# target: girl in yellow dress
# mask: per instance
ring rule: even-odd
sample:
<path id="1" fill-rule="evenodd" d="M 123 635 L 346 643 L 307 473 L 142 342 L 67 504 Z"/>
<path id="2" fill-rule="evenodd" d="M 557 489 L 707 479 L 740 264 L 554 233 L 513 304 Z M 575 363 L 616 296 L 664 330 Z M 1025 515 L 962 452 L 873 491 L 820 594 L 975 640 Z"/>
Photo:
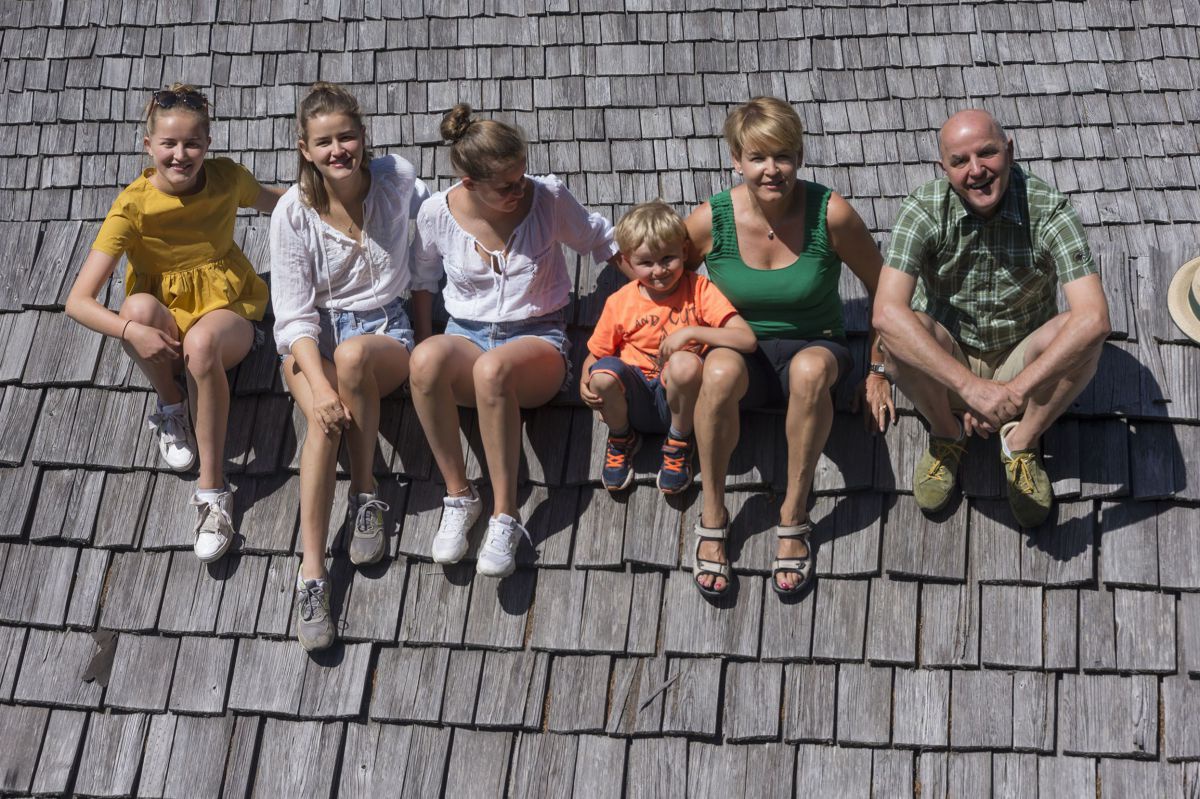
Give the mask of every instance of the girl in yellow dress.
<path id="1" fill-rule="evenodd" d="M 237 208 L 250 207 L 269 214 L 281 191 L 262 187 L 248 170 L 227 158 L 204 159 L 210 144 L 208 100 L 193 86 L 178 83 L 153 93 L 147 105 L 143 145 L 153 164 L 119 194 L 109 211 L 67 299 L 66 313 L 85 327 L 118 339 L 158 393 L 158 410 L 149 417 L 166 464 L 176 471 L 190 470 L 199 457 L 199 479 L 191 504 L 197 508 L 195 551 L 201 561 L 210 562 L 224 554 L 234 536 L 231 520 L 231 495 L 222 471 L 229 398 L 226 371 L 246 357 L 256 340 L 254 321 L 263 319 L 269 290 L 232 239 Z M 123 254 L 127 255 L 126 298 L 117 314 L 96 300 Z M 184 373 L 195 433 L 177 375 Z"/>

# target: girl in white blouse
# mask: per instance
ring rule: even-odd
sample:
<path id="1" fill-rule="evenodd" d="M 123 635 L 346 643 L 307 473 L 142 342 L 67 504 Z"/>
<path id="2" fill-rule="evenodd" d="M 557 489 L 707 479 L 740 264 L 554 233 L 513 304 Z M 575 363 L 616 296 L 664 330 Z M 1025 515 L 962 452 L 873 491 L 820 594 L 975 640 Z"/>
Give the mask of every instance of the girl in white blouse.
<path id="1" fill-rule="evenodd" d="M 383 514 L 389 507 L 377 498 L 372 468 L 379 422 L 380 399 L 400 387 L 409 376 L 409 355 L 415 340 L 430 335 L 432 295 L 442 271 L 436 254 L 426 252 L 410 223 L 428 192 L 407 161 L 397 156 L 371 157 L 357 100 L 342 87 L 318 82 L 300 104 L 297 116 L 300 181 L 281 198 L 271 220 L 272 299 L 276 317 L 274 332 L 288 389 L 308 420 L 301 458 L 301 529 L 303 557 L 297 581 L 298 639 L 307 650 L 321 649 L 333 642 L 334 628 L 329 611 L 329 587 L 324 562 L 340 437 L 346 433 L 350 458 L 349 516 L 352 528 L 348 554 L 355 564 L 376 563 L 385 553 Z M 403 305 L 411 293 L 411 323 Z"/>
<path id="2" fill-rule="evenodd" d="M 420 210 L 417 221 L 420 236 L 441 255 L 447 279 L 443 295 L 450 318 L 445 333 L 422 342 L 413 353 L 411 383 L 413 402 L 447 487 L 442 518 L 431 552 L 436 563 L 455 563 L 466 553 L 468 532 L 482 511 L 482 503 L 466 477 L 457 406 L 475 406 L 494 496 L 493 514 L 477 562 L 477 573 L 501 578 L 513 572 L 518 538 L 529 535 L 519 523 L 516 485 L 520 452 L 520 409 L 543 405 L 561 389 L 570 368 L 564 318 L 572 284 L 560 244 L 600 261 L 616 261 L 611 224 L 600 215 L 587 212 L 555 176 L 526 176 L 527 144 L 520 130 L 501 122 L 473 118 L 469 105 L 459 104 L 444 116 L 440 133 L 450 145 L 450 159 L 462 182 L 434 195 Z"/>

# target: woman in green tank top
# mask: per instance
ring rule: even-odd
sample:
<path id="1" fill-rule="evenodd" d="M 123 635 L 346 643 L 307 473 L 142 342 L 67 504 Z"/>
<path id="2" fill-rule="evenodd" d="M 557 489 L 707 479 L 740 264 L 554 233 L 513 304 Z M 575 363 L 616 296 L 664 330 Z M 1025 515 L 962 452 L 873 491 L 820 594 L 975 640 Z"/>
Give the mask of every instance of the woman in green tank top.
<path id="1" fill-rule="evenodd" d="M 695 424 L 703 487 L 702 517 L 696 528 L 697 551 L 695 577 L 699 591 L 713 596 L 726 590 L 730 574 L 723 547 L 730 523 L 723 499 L 729 459 L 739 436 L 739 407 L 785 407 L 788 451 L 787 486 L 776 530 L 778 553 L 773 566 L 772 587 L 780 594 L 799 593 L 813 576 L 814 556 L 809 540 L 812 529 L 807 508 L 815 468 L 830 431 L 834 414 L 832 390 L 851 368 L 838 285 L 843 261 L 863 283 L 872 298 L 882 265 L 880 251 L 860 217 L 844 199 L 826 187 L 797 178 L 803 152 L 802 125 L 793 108 L 777 98 L 758 97 L 731 112 L 723 130 L 742 184 L 719 194 L 697 208 L 686 221 L 693 245 L 692 266 L 705 261 L 709 276 L 760 338 L 757 352 L 745 356 L 731 350 L 713 350 L 706 359 Z M 896 418 L 890 385 L 884 376 L 870 371 L 858 395 L 867 425 L 881 433 Z M 872 364 L 882 361 L 874 331 L 870 332 Z"/>

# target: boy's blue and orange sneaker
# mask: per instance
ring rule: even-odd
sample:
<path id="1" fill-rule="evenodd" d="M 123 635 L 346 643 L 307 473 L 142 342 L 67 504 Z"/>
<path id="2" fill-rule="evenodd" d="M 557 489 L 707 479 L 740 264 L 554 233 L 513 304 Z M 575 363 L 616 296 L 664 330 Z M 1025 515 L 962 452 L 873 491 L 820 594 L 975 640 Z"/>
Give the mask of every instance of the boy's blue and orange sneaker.
<path id="1" fill-rule="evenodd" d="M 693 481 L 693 461 L 696 447 L 691 441 L 681 440 L 668 436 L 662 445 L 662 462 L 657 479 L 657 486 L 665 495 L 677 494 L 687 489 Z"/>
<path id="2" fill-rule="evenodd" d="M 601 476 L 604 487 L 611 492 L 621 491 L 628 488 L 633 479 L 634 473 L 632 461 L 641 444 L 641 439 L 637 432 L 631 429 L 625 436 L 618 437 L 610 435 L 607 440 L 605 461 Z"/>

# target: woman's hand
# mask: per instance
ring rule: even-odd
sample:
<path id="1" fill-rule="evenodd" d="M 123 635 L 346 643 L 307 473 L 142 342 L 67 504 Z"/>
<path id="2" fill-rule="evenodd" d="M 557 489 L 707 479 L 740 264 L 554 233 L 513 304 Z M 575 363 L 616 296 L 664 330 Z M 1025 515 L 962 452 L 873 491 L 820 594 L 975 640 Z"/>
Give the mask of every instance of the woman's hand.
<path id="1" fill-rule="evenodd" d="M 590 388 L 590 374 L 585 374 L 581 380 L 579 389 L 581 398 L 587 407 L 595 411 L 600 411 L 603 406 L 603 401 L 601 397 L 593 392 Z"/>
<path id="2" fill-rule="evenodd" d="M 337 392 L 333 390 L 331 386 L 313 387 L 313 412 L 321 424 L 323 430 L 327 435 L 349 427 L 352 420 L 349 408 L 342 401 Z"/>
<path id="3" fill-rule="evenodd" d="M 854 410 L 862 409 L 864 429 L 884 433 L 889 423 L 895 424 L 897 420 L 890 381 L 881 375 L 869 373 L 860 386 L 854 399 Z"/>
<path id="4" fill-rule="evenodd" d="M 131 346 L 138 357 L 142 360 L 157 364 L 169 363 L 179 359 L 181 355 L 181 344 L 161 329 L 130 320 L 125 326 L 122 338 Z"/>

